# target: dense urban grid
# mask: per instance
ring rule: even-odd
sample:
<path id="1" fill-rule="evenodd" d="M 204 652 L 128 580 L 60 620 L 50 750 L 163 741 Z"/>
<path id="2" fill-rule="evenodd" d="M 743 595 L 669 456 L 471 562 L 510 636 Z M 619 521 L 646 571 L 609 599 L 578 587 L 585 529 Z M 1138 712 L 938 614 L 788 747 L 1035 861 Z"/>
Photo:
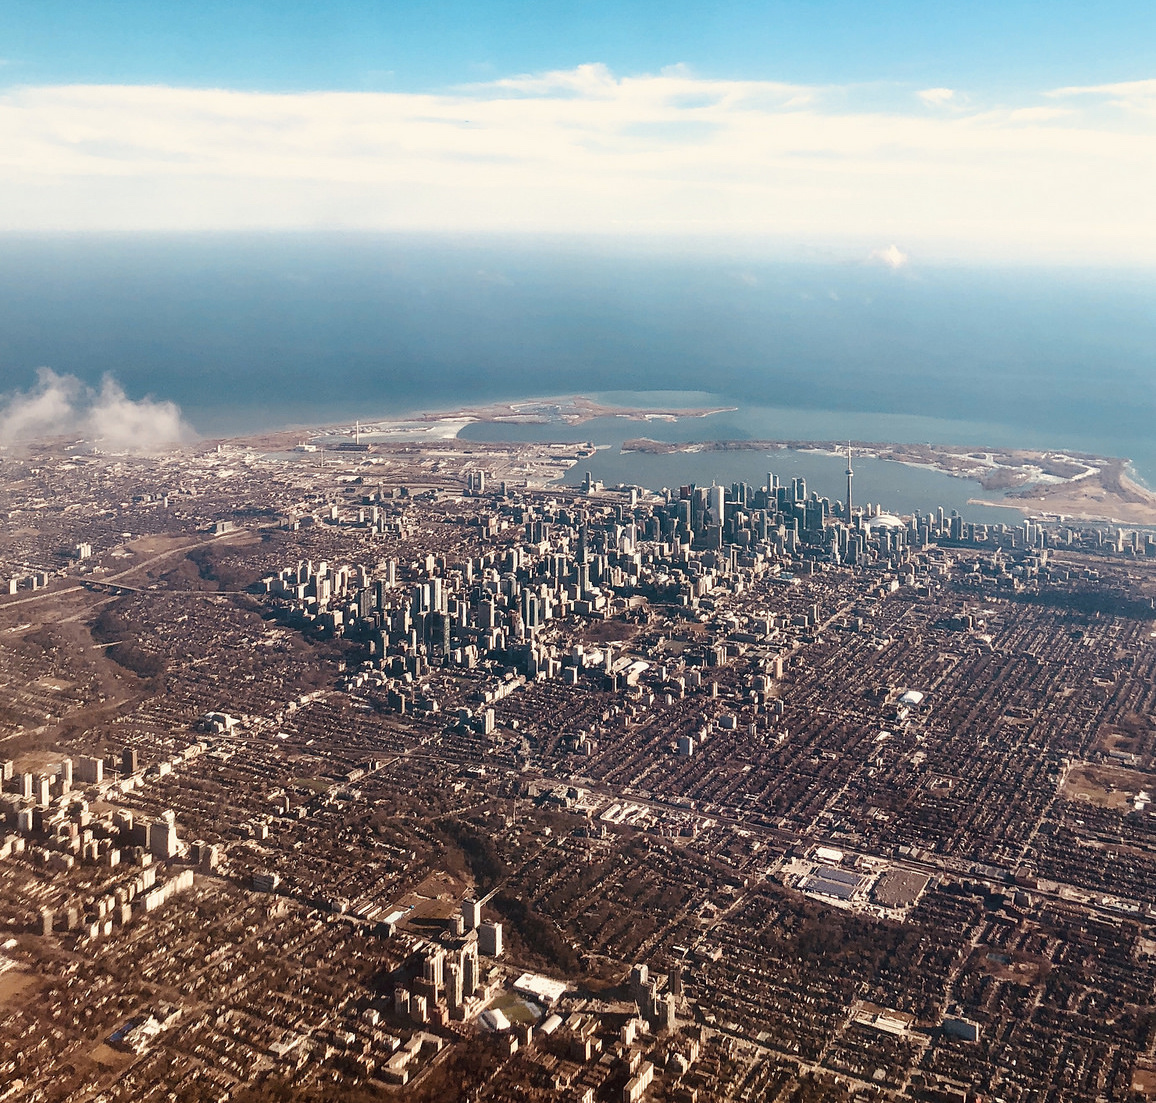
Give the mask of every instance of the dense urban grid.
<path id="1" fill-rule="evenodd" d="M 1 458 L 0 625 L 0 1101 L 340 1100 L 865 1100 L 1133 1101 L 1156 1096 L 1156 814 L 1156 533 L 1053 519 L 981 526 L 938 508 L 902 518 L 852 500 L 851 455 L 844 501 L 822 499 L 801 481 L 646 489 L 549 483 L 584 453 L 573 446 L 348 443 L 272 457 L 231 443 L 159 457 L 106 456 L 58 443 Z"/>

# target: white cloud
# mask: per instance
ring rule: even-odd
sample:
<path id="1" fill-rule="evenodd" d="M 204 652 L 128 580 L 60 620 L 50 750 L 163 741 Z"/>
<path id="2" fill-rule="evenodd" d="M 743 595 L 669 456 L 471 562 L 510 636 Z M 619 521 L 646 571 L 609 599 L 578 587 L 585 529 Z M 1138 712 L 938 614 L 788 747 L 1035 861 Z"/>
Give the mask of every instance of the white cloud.
<path id="1" fill-rule="evenodd" d="M 1058 107 L 1034 106 L 1011 110 L 1006 116 L 1011 123 L 1024 122 L 1035 123 L 1049 121 L 1064 118 L 1070 118 L 1075 114 L 1072 110 Z"/>
<path id="2" fill-rule="evenodd" d="M 500 79 L 482 87 L 510 90 L 531 94 L 574 93 L 590 96 L 612 96 L 620 89 L 621 84 L 604 64 L 582 64 L 571 70 L 550 71 L 542 74 L 521 76 Z M 681 74 L 672 78 L 665 76 L 659 79 L 683 79 Z"/>
<path id="3" fill-rule="evenodd" d="M 1053 97 L 1088 95 L 1135 96 L 1149 98 L 1156 98 L 1156 78 L 1135 81 L 1111 83 L 1087 86 L 1072 86 L 1055 89 L 1045 93 Z"/>
<path id="4" fill-rule="evenodd" d="M 921 90 L 917 92 L 918 97 L 927 105 L 933 107 L 946 105 L 953 100 L 955 93 L 953 89 L 942 87 Z"/>
<path id="5" fill-rule="evenodd" d="M 22 440 L 63 436 L 79 436 L 113 450 L 150 452 L 190 439 L 192 432 L 183 421 L 178 407 L 171 402 L 151 399 L 131 400 L 113 377 L 106 376 L 97 392 L 72 375 L 59 375 L 47 368 L 40 368 L 36 386 L 27 391 L 19 391 L 0 397 L 0 443 L 7 444 Z"/>
<path id="6" fill-rule="evenodd" d="M 1156 117 L 1156 79 L 1112 83 L 1090 86 L 1073 86 L 1054 89 L 1045 94 L 1052 98 L 1077 98 L 1099 102 L 1127 114 L 1137 114 L 1151 118 Z"/>
<path id="7" fill-rule="evenodd" d="M 86 388 L 73 376 L 59 376 L 47 369 L 41 368 L 38 373 L 38 384 L 28 392 L 19 392 L 6 396 L 0 409 L 0 442 L 5 443 L 18 440 L 60 435 L 74 431 L 77 424 L 76 407 L 83 398 Z"/>
<path id="8" fill-rule="evenodd" d="M 895 270 L 905 266 L 909 261 L 909 256 L 898 248 L 894 243 L 886 247 L 872 251 L 869 257 L 870 262 L 878 263 Z"/>
<path id="9" fill-rule="evenodd" d="M 0 96 L 0 230 L 202 230 L 323 228 L 681 234 L 849 243 L 859 257 L 880 240 L 905 240 L 925 255 L 1153 259 L 1156 255 L 1156 222 L 1148 194 L 1156 169 L 1152 125 L 1135 119 L 1126 127 L 1108 125 L 1077 105 L 1027 103 L 981 112 L 947 89 L 925 89 L 921 100 L 951 111 L 888 111 L 857 106 L 858 90 L 697 78 L 679 66 L 651 76 L 619 77 L 601 65 L 509 78 L 439 94 L 377 92 L 273 94 L 138 86 L 63 86 L 11 89 Z M 1097 88 L 1104 95 L 1139 94 L 1134 86 Z"/>

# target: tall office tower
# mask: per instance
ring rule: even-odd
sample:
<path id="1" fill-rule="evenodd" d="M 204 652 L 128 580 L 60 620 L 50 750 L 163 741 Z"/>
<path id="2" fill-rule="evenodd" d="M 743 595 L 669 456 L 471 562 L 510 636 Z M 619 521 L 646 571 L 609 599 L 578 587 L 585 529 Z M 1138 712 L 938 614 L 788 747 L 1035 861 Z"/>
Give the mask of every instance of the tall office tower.
<path id="1" fill-rule="evenodd" d="M 852 508 L 852 481 L 853 475 L 851 445 L 848 441 L 847 450 L 847 467 L 845 472 L 847 480 L 846 517 L 848 524 L 852 523 L 853 515 Z"/>
<path id="2" fill-rule="evenodd" d="M 461 913 L 464 923 L 465 929 L 470 930 L 476 929 L 480 925 L 481 921 L 482 906 L 478 900 L 467 896 L 461 903 Z"/>
<path id="3" fill-rule="evenodd" d="M 148 843 L 149 849 L 153 856 L 162 859 L 169 859 L 174 857 L 179 853 L 180 847 L 175 824 L 175 814 L 171 811 L 165 811 L 160 818 L 148 826 Z"/>
<path id="4" fill-rule="evenodd" d="M 724 518 L 725 504 L 725 488 L 715 485 L 708 490 L 708 507 L 712 524 L 721 524 Z"/>
<path id="5" fill-rule="evenodd" d="M 502 950 L 502 923 L 486 922 L 480 925 L 478 929 L 478 948 L 481 953 L 491 957 L 501 956 Z"/>
<path id="6" fill-rule="evenodd" d="M 793 500 L 797 502 L 804 501 L 807 493 L 806 488 L 806 481 L 804 477 L 800 476 L 795 476 L 792 481 Z"/>
<path id="7" fill-rule="evenodd" d="M 133 748 L 126 748 L 122 751 L 121 768 L 121 772 L 123 776 L 130 776 L 136 773 L 139 768 L 139 759 L 137 750 Z"/>
<path id="8" fill-rule="evenodd" d="M 463 1004 L 464 986 L 463 971 L 457 963 L 450 961 L 445 968 L 445 1000 L 451 1010 L 455 1010 Z"/>
<path id="9" fill-rule="evenodd" d="M 375 596 L 374 591 L 370 588 L 364 588 L 358 591 L 356 598 L 358 616 L 364 619 L 368 619 L 372 616 L 375 606 Z"/>
<path id="10" fill-rule="evenodd" d="M 539 598 L 528 589 L 522 591 L 520 604 L 522 620 L 526 630 L 532 635 L 541 625 L 541 608 Z"/>
<path id="11" fill-rule="evenodd" d="M 447 613 L 430 613 L 426 622 L 426 639 L 427 645 L 431 651 L 437 651 L 444 656 L 448 655 L 450 651 L 452 621 Z"/>
<path id="12" fill-rule="evenodd" d="M 632 966 L 630 977 L 630 990 L 636 1000 L 642 999 L 648 988 L 650 978 L 648 966 L 644 963 L 637 963 Z"/>
<path id="13" fill-rule="evenodd" d="M 426 957 L 423 963 L 423 979 L 440 990 L 444 984 L 444 972 L 446 960 L 446 952 L 440 948 L 430 952 Z"/>
<path id="14" fill-rule="evenodd" d="M 803 527 L 805 531 L 813 533 L 820 533 L 823 528 L 824 514 L 822 502 L 812 499 L 805 502 L 803 510 Z"/>
<path id="15" fill-rule="evenodd" d="M 477 942 L 472 941 L 462 948 L 460 965 L 462 972 L 463 995 L 467 997 L 474 995 L 479 987 L 480 979 L 480 973 Z"/>
<path id="16" fill-rule="evenodd" d="M 428 584 L 417 584 L 412 588 L 411 597 L 411 611 L 414 616 L 430 611 L 430 588 Z"/>
<path id="17" fill-rule="evenodd" d="M 59 774 L 62 783 L 66 782 L 71 785 L 73 778 L 73 763 L 71 758 L 64 758 L 61 762 Z"/>
<path id="18" fill-rule="evenodd" d="M 34 797 L 38 805 L 42 807 L 47 807 L 51 801 L 51 777 L 44 775 L 38 775 L 35 780 L 34 787 Z"/>

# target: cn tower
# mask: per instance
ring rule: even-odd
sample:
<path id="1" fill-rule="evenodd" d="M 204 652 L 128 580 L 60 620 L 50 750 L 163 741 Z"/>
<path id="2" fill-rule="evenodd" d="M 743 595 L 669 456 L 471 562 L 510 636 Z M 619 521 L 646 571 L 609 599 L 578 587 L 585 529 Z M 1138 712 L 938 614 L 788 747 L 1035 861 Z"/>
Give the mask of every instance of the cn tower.
<path id="1" fill-rule="evenodd" d="M 851 449 L 851 445 L 848 441 L 847 450 L 847 467 L 845 472 L 847 480 L 846 511 L 846 520 L 849 525 L 853 523 L 852 500 L 852 481 L 853 475 Z"/>

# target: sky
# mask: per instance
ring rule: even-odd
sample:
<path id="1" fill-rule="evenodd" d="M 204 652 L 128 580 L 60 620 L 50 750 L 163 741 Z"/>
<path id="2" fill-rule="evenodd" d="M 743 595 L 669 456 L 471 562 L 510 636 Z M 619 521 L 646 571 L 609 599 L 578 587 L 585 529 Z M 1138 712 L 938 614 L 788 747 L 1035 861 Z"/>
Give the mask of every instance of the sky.
<path id="1" fill-rule="evenodd" d="M 537 3 L 216 0 L 7 0 L 0 4 L 0 231 L 386 230 L 652 236 L 710 243 L 756 241 L 830 248 L 897 267 L 914 257 L 1150 266 L 1156 258 L 1156 220 L 1150 195 L 1156 172 L 1156 9 L 1151 3 L 846 1 Z"/>

